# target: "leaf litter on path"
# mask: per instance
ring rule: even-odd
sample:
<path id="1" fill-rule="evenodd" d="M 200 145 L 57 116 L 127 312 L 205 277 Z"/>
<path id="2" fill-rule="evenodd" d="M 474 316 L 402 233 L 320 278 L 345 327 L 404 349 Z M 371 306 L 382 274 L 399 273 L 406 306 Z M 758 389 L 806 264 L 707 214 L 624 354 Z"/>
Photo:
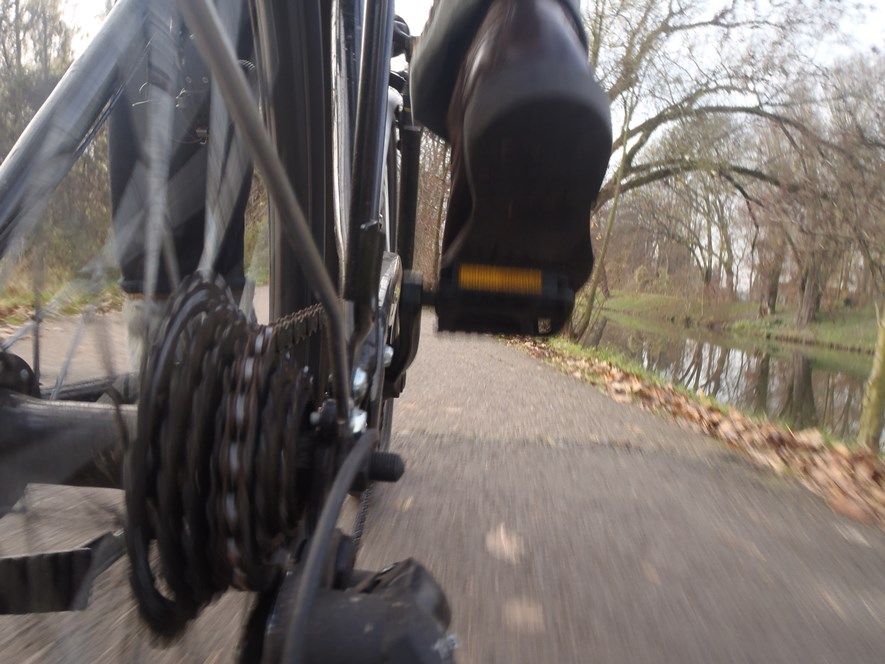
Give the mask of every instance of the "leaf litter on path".
<path id="1" fill-rule="evenodd" d="M 609 362 L 559 351 L 537 339 L 511 339 L 509 343 L 542 360 L 571 376 L 597 385 L 617 401 L 636 403 L 649 410 L 666 413 L 692 429 L 718 439 L 779 474 L 792 473 L 809 489 L 823 498 L 832 509 L 848 517 L 864 523 L 885 526 L 885 461 L 871 451 L 847 448 L 844 444 L 827 445 L 821 432 L 815 429 L 795 431 L 768 421 L 756 420 L 734 409 L 723 410 L 699 393 L 697 400 L 681 392 L 671 384 L 659 385 L 647 382 L 638 376 L 620 369 Z"/>

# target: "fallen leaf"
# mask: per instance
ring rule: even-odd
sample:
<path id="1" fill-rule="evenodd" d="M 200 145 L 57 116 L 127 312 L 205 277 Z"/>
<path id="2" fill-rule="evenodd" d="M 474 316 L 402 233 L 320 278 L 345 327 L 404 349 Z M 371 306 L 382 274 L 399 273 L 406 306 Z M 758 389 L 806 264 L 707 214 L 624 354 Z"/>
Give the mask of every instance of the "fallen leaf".
<path id="1" fill-rule="evenodd" d="M 810 449 L 819 450 L 825 448 L 825 443 L 824 438 L 821 432 L 815 429 L 805 429 L 794 434 L 794 437 L 797 443 Z"/>
<path id="2" fill-rule="evenodd" d="M 542 607 L 538 602 L 524 598 L 507 599 L 504 604 L 503 615 L 505 625 L 516 631 L 531 632 L 536 633 L 544 631 L 545 624 Z"/>
<path id="3" fill-rule="evenodd" d="M 851 453 L 845 445 L 841 443 L 837 443 L 832 446 L 832 451 L 839 455 L 843 457 L 847 457 L 851 456 Z"/>
<path id="4" fill-rule="evenodd" d="M 644 575 L 649 582 L 657 586 L 661 585 L 660 577 L 655 567 L 648 561 L 642 561 L 641 566 Z"/>
<path id="5" fill-rule="evenodd" d="M 833 510 L 850 518 L 868 524 L 876 523 L 876 514 L 864 503 L 858 499 L 842 493 L 834 495 L 827 496 L 827 502 Z"/>
<path id="6" fill-rule="evenodd" d="M 508 533 L 502 522 L 497 529 L 487 534 L 486 539 L 486 547 L 490 554 L 499 559 L 504 560 L 513 564 L 517 563 L 523 552 L 524 548 L 522 538 L 514 534 Z"/>

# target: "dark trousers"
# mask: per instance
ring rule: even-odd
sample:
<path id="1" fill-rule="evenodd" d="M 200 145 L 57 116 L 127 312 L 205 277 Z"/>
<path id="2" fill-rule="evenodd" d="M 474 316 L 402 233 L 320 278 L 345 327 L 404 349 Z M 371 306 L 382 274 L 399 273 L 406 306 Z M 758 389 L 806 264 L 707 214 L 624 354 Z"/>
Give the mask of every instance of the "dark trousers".
<path id="1" fill-rule="evenodd" d="M 140 293 L 144 290 L 150 158 L 148 145 L 151 118 L 155 117 L 156 104 L 150 97 L 151 84 L 161 87 L 176 99 L 173 124 L 171 131 L 172 149 L 167 181 L 166 223 L 172 236 L 178 272 L 183 278 L 197 269 L 203 252 L 204 232 L 208 200 L 221 228 L 226 228 L 214 261 L 214 271 L 225 278 L 233 291 L 241 290 L 244 284 L 243 250 L 244 238 L 244 217 L 251 185 L 252 167 L 231 124 L 210 127 L 213 103 L 221 103 L 219 95 L 213 97 L 209 73 L 185 27 L 180 23 L 172 28 L 171 38 L 162 42 L 174 50 L 171 71 L 156 71 L 157 56 L 151 53 L 150 26 L 146 26 L 143 41 L 132 45 L 127 62 L 120 63 L 121 76 L 128 75 L 122 95 L 113 108 L 109 122 L 109 156 L 110 182 L 116 255 L 122 271 L 122 286 L 127 293 Z M 252 38 L 248 15 L 244 10 L 235 27 L 238 55 L 245 61 L 252 61 Z M 168 266 L 162 258 L 157 278 L 157 294 L 171 292 Z M 209 142 L 218 140 L 223 147 L 216 152 L 220 161 L 215 169 L 209 166 Z"/>

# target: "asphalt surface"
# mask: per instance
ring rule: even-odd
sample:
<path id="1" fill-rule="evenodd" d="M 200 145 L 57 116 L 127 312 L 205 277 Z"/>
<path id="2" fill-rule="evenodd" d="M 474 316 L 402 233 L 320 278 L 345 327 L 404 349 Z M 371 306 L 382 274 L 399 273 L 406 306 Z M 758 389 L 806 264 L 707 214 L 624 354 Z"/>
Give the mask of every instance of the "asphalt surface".
<path id="1" fill-rule="evenodd" d="M 419 354 L 395 411 L 393 448 L 406 458 L 408 472 L 398 484 L 379 487 L 374 496 L 358 563 L 372 569 L 410 556 L 422 561 L 445 587 L 454 613 L 452 629 L 460 641 L 459 663 L 611 662 L 730 662 L 875 663 L 885 659 L 885 534 L 836 515 L 800 485 L 757 468 L 714 442 L 633 406 L 617 403 L 597 390 L 495 340 L 435 335 L 426 317 Z M 87 612 L 0 619 L 2 661 L 65 662 L 95 661 L 232 662 L 249 597 L 232 593 L 208 610 L 180 644 L 164 648 L 145 634 L 132 607 L 122 560 L 101 578 Z M 79 543 L 120 520 L 121 507 L 118 493 L 32 486 L 16 512 L 0 521 L 0 544 L 4 554 Z"/>

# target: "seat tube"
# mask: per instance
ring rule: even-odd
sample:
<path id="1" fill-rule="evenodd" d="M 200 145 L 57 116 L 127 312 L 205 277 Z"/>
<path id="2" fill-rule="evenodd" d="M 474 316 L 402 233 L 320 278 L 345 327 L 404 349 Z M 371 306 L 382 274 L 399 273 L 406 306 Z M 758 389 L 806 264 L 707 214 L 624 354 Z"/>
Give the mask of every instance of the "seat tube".
<path id="1" fill-rule="evenodd" d="M 368 332 L 377 303 L 377 286 L 385 237 L 380 226 L 381 187 L 384 169 L 386 125 L 389 121 L 388 89 L 394 14 L 393 0 L 366 0 L 365 17 L 362 39 L 353 164 L 353 185 L 350 204 L 349 250 L 345 265 L 344 296 L 348 302 L 351 322 L 351 351 L 355 350 Z"/>

